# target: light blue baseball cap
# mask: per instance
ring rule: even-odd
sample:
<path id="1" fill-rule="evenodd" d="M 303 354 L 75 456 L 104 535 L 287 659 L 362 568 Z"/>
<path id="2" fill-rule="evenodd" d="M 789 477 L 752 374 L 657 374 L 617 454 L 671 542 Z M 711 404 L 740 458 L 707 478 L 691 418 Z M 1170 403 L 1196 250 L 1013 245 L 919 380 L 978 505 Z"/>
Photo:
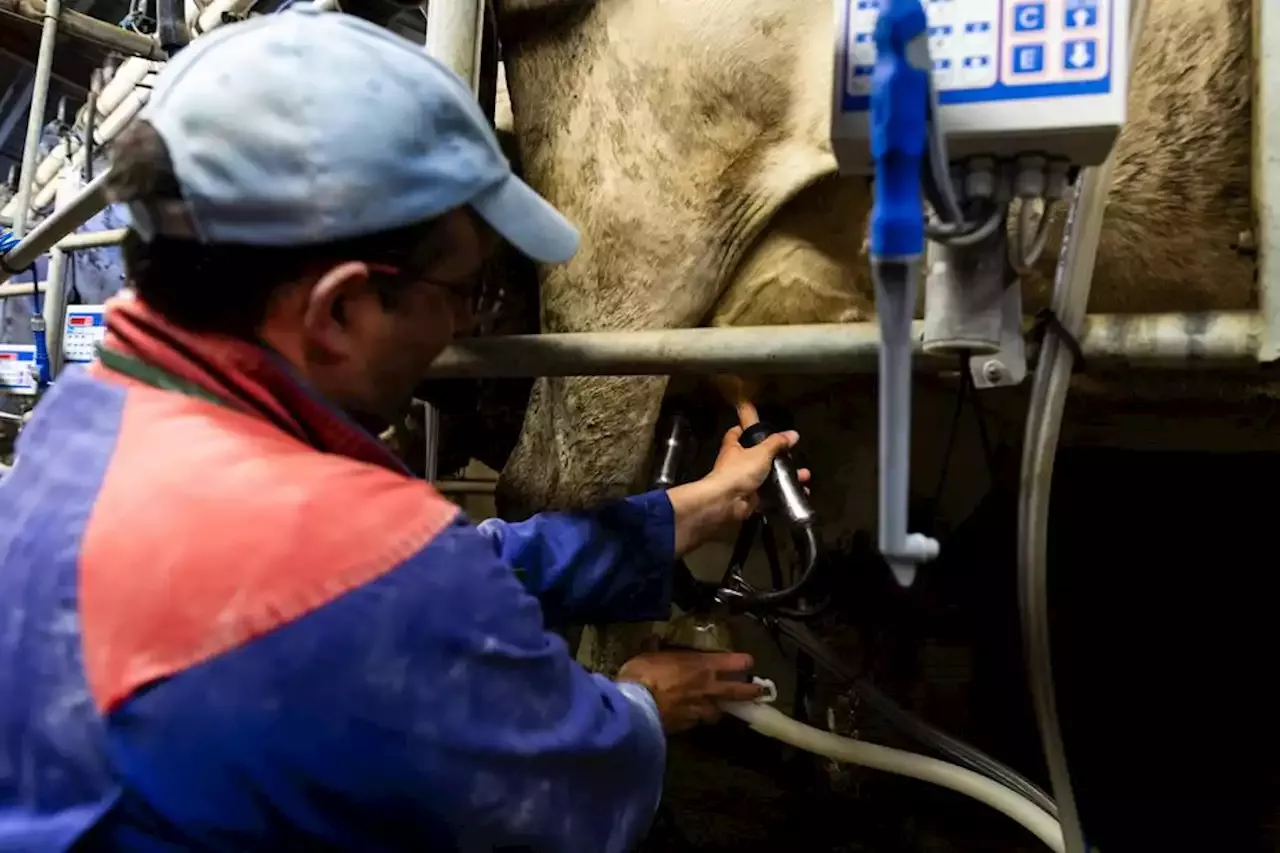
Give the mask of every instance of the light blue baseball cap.
<path id="1" fill-rule="evenodd" d="M 183 198 L 180 202 L 150 198 L 127 199 L 134 227 L 145 240 L 161 235 L 203 242 L 285 247 L 315 245 L 408 226 L 466 205 L 525 255 L 545 263 L 565 262 L 578 249 L 579 233 L 557 210 L 514 174 L 470 89 L 454 73 L 405 38 L 351 15 L 318 10 L 306 2 L 279 13 L 225 26 L 193 42 L 162 68 L 141 118 L 155 128 L 167 148 Z"/>

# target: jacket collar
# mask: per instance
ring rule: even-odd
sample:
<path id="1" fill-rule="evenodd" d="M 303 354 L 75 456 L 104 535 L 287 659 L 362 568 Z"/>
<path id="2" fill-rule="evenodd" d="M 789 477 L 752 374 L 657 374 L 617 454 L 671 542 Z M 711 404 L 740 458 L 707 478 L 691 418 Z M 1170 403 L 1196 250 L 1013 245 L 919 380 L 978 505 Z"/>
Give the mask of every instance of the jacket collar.
<path id="1" fill-rule="evenodd" d="M 407 474 L 405 466 L 384 444 L 323 397 L 302 378 L 282 356 L 261 343 L 221 335 L 192 332 L 172 324 L 127 290 L 107 303 L 104 369 L 127 374 L 153 386 L 210 399 L 267 421 L 322 452 L 337 454 Z"/>

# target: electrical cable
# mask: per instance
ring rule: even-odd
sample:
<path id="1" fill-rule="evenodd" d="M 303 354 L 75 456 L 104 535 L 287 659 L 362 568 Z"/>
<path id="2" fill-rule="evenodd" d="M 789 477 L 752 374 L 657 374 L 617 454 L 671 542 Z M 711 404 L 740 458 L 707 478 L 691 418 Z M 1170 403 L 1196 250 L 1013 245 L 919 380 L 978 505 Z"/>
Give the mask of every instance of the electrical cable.
<path id="1" fill-rule="evenodd" d="M 935 237 L 935 232 L 931 231 L 928 235 L 932 238 L 953 247 L 968 247 L 976 245 L 989 238 L 998 228 L 1004 225 L 1007 215 L 1007 207 L 1003 205 L 997 205 L 987 217 L 978 227 L 962 233 L 952 234 L 938 233 Z"/>
<path id="2" fill-rule="evenodd" d="M 1009 242 L 1010 263 L 1019 275 L 1025 275 L 1031 272 L 1033 266 L 1039 259 L 1046 247 L 1050 231 L 1051 220 L 1047 204 L 1037 224 L 1034 236 L 1028 245 L 1027 235 L 1031 230 L 1031 223 L 1034 216 L 1034 209 L 1029 199 L 1024 199 L 1021 205 L 1015 231 L 1014 239 Z"/>

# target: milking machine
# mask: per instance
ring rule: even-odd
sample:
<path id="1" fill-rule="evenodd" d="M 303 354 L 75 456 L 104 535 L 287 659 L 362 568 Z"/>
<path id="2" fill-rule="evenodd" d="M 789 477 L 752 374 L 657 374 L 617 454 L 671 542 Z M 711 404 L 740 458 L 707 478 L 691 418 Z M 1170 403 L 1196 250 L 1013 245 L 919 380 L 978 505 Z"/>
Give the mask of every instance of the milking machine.
<path id="1" fill-rule="evenodd" d="M 1018 385 L 1028 374 L 1019 275 L 1029 272 L 1050 238 L 1049 206 L 1075 188 L 1051 305 L 1035 326 L 1043 336 L 1028 416 L 1019 518 L 1019 568 L 1025 644 L 1031 686 L 1068 852 L 1086 851 L 1059 730 L 1049 656 L 1045 534 L 1052 463 L 1069 373 L 1081 360 L 1073 335 L 1083 320 L 1116 140 L 1125 120 L 1130 58 L 1146 4 L 1141 0 L 838 0 L 832 143 L 842 174 L 874 178 L 870 250 L 881 336 L 879 547 L 900 585 L 910 586 L 920 565 L 938 556 L 938 542 L 907 531 L 913 350 L 962 358 L 976 389 Z M 922 265 L 925 277 L 924 323 L 918 330 L 913 324 Z"/>
<path id="2" fill-rule="evenodd" d="M 823 613 L 827 601 L 810 597 L 821 582 L 822 559 L 818 521 L 788 453 L 777 456 L 761 493 L 761 509 L 742 524 L 725 575 L 716 583 L 699 581 L 682 561 L 676 562 L 672 599 L 681 612 L 668 625 L 664 635 L 667 644 L 704 651 L 727 651 L 731 646 L 726 620 L 735 615 L 747 615 L 780 640 L 785 638 L 795 649 L 803 670 L 822 669 L 900 732 L 948 761 L 843 737 L 805 724 L 799 686 L 792 717 L 767 706 L 777 699 L 776 689 L 768 679 L 754 679 L 767 688 L 765 701 L 726 704 L 724 709 L 764 735 L 824 757 L 909 776 L 966 794 L 1012 817 L 1056 851 L 1063 850 L 1054 801 L 1025 777 L 970 745 L 938 729 L 901 707 L 855 668 L 848 665 L 804 623 Z M 659 421 L 651 486 L 666 489 L 683 482 L 694 432 L 690 417 L 676 409 L 668 409 Z M 754 588 L 744 576 L 745 561 L 757 535 L 761 537 L 773 587 L 770 591 Z M 786 580 L 770 517 L 782 516 L 779 525 L 793 535 L 799 570 Z M 740 442 L 747 447 L 755 446 L 777 430 L 762 422 L 744 430 Z"/>
<path id="3" fill-rule="evenodd" d="M 1106 160 L 1124 121 L 1127 84 L 1129 4 L 1126 0 L 837 0 L 838 31 L 832 141 L 842 174 L 874 177 L 870 247 L 881 335 L 879 547 L 902 586 L 912 584 L 918 566 L 938 556 L 938 542 L 907 531 L 912 357 L 917 340 L 926 353 L 965 356 L 976 388 L 1018 385 L 1027 374 L 1018 273 L 1028 271 L 1048 241 L 1050 217 L 1040 209 L 1063 197 L 1080 169 Z M 923 334 L 912 329 L 922 268 L 926 270 Z"/>

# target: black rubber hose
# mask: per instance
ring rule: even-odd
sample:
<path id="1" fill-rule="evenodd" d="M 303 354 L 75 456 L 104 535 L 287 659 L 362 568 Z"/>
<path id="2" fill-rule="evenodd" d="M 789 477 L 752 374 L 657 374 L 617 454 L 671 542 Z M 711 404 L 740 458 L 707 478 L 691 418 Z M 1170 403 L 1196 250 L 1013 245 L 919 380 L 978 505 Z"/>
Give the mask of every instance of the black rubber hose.
<path id="1" fill-rule="evenodd" d="M 790 603 L 800 596 L 816 575 L 820 550 L 820 545 L 816 531 L 812 525 L 804 525 L 797 530 L 802 538 L 805 552 L 804 567 L 797 581 L 790 586 L 782 589 L 766 591 L 759 591 L 751 589 L 723 588 L 720 593 L 722 600 L 734 610 L 749 610 L 759 608 L 768 608 Z"/>
<path id="2" fill-rule="evenodd" d="M 184 0 L 156 0 L 157 39 L 162 47 L 171 58 L 189 42 L 185 21 Z"/>
<path id="3" fill-rule="evenodd" d="M 1016 792 L 1056 818 L 1058 813 L 1056 804 L 1048 794 L 1015 770 L 967 743 L 935 727 L 901 706 L 869 680 L 843 661 L 806 626 L 794 620 L 784 618 L 768 620 L 781 632 L 791 639 L 821 666 L 848 683 L 857 695 L 900 732 L 971 770 Z"/>

